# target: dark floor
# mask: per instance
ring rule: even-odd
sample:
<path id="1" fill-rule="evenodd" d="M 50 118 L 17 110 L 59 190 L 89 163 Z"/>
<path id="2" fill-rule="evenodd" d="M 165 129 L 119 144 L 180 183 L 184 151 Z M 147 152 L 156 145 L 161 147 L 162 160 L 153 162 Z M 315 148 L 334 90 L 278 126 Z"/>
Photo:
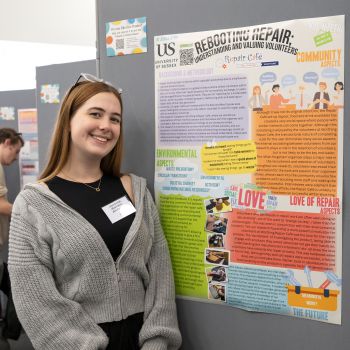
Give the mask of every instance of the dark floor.
<path id="1" fill-rule="evenodd" d="M 0 350 L 34 350 L 34 349 L 26 334 L 22 331 L 21 335 L 17 341 L 13 340 L 7 340 L 10 345 L 10 348 L 9 346 L 4 338 L 0 337 Z M 2 322 L 0 320 L 0 334 L 1 332 L 2 326 Z"/>
<path id="2" fill-rule="evenodd" d="M 27 336 L 23 331 L 20 337 L 17 341 L 9 340 L 11 350 L 34 350 L 34 349 L 29 340 Z M 5 247 L 1 250 L 0 255 L 0 261 L 2 261 L 2 259 L 7 262 L 7 247 Z M 1 344 L 1 339 L 0 341 L 0 350 L 3 350 L 4 345 Z M 1 328 L 1 323 L 0 326 Z"/>
<path id="3" fill-rule="evenodd" d="M 13 350 L 34 350 L 34 349 L 25 333 L 22 333 L 20 337 L 17 341 L 14 341 L 10 340 L 10 349 Z"/>

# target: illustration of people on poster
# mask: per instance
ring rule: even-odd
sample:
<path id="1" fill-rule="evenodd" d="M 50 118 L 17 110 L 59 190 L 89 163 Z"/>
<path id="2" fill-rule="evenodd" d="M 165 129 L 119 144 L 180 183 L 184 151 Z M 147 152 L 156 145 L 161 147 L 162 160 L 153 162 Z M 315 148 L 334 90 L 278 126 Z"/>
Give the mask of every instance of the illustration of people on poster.
<path id="1" fill-rule="evenodd" d="M 342 198 L 343 163 L 344 59 L 344 15 L 320 18 L 304 19 L 248 27 L 182 34 L 155 36 L 155 81 L 156 147 L 155 191 L 162 223 L 168 242 L 174 270 L 177 296 L 221 303 L 251 311 L 274 313 L 338 324 L 341 324 Z"/>

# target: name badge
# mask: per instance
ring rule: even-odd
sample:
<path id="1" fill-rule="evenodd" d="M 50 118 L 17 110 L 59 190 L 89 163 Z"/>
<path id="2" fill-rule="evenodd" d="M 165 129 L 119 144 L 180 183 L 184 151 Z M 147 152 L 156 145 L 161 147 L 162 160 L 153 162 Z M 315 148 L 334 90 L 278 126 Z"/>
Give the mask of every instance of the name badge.
<path id="1" fill-rule="evenodd" d="M 110 203 L 103 207 L 102 208 L 102 209 L 105 213 L 111 222 L 113 224 L 118 221 L 131 214 L 136 212 L 136 210 L 132 203 L 130 201 L 126 196 L 124 196 Z"/>

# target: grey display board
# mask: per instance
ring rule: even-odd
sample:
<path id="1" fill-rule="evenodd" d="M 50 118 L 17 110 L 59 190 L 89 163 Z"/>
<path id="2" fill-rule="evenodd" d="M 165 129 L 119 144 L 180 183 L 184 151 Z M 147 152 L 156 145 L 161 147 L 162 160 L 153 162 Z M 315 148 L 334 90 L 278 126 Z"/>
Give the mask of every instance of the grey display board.
<path id="1" fill-rule="evenodd" d="M 39 154 L 39 170 L 42 171 L 45 164 L 52 133 L 56 119 L 60 104 L 42 103 L 40 97 L 41 86 L 47 84 L 59 84 L 59 97 L 61 101 L 65 93 L 76 81 L 82 72 L 96 75 L 96 60 L 89 60 L 87 61 L 83 61 L 37 67 L 36 70 L 37 96 L 38 122 Z"/>
<path id="2" fill-rule="evenodd" d="M 0 128 L 5 127 L 14 128 L 12 129 L 18 130 L 18 118 L 17 109 L 27 109 L 36 108 L 35 94 L 35 90 L 34 89 L 30 90 L 0 91 L 0 107 L 15 107 L 15 120 L 0 120 Z M 11 165 L 4 167 L 8 190 L 8 199 L 12 203 L 20 190 L 20 177 L 18 160 Z"/>
<path id="3" fill-rule="evenodd" d="M 154 73 L 153 36 L 158 35 L 241 27 L 303 18 L 350 14 L 350 4 L 349 0 L 293 0 L 247 0 L 243 1 L 225 0 L 212 1 L 208 0 L 151 0 L 143 1 L 137 0 L 121 1 L 106 0 L 97 2 L 99 70 L 102 77 L 123 88 L 125 137 L 125 156 L 123 171 L 136 173 L 147 178 L 149 187 L 153 190 L 154 172 Z M 348 118 L 349 108 L 346 104 L 345 109 L 344 138 L 344 159 L 343 280 L 342 327 L 308 320 L 270 314 L 252 313 L 231 307 L 177 299 L 179 322 L 183 337 L 183 350 L 249 349 L 290 350 L 295 349 L 344 350 L 349 348 L 350 340 L 350 301 L 347 292 L 350 286 L 350 255 L 346 253 L 350 248 L 350 216 L 345 214 L 348 212 L 349 178 L 349 125 Z M 148 40 L 148 53 L 118 57 L 107 57 L 105 46 L 105 22 L 147 16 Z M 349 66 L 349 48 L 345 49 L 345 67 Z M 350 79 L 349 69 L 345 71 L 345 85 Z M 346 30 L 346 44 L 350 36 L 348 24 Z M 349 101 L 349 89 L 345 89 L 345 100 Z"/>

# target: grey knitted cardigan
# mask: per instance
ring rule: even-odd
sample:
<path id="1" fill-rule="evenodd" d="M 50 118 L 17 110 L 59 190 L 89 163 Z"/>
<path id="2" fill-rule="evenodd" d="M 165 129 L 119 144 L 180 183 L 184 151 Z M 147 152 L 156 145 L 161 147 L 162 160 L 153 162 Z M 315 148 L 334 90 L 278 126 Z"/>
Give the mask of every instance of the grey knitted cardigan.
<path id="1" fill-rule="evenodd" d="M 146 187 L 146 180 L 131 174 L 136 210 L 136 216 L 125 239 L 122 252 L 115 262 L 100 235 L 91 224 L 48 189 L 46 185 L 38 183 L 25 186 L 14 203 L 10 229 L 9 256 L 9 268 L 13 297 L 19 318 L 35 349 L 42 350 L 101 350 L 106 348 L 108 341 L 104 331 L 96 324 L 121 320 L 135 313 L 144 312 L 144 321 L 138 341 L 142 350 L 178 349 L 182 343 L 177 323 L 174 286 L 172 271 L 167 244 L 162 231 L 154 202 Z"/>

